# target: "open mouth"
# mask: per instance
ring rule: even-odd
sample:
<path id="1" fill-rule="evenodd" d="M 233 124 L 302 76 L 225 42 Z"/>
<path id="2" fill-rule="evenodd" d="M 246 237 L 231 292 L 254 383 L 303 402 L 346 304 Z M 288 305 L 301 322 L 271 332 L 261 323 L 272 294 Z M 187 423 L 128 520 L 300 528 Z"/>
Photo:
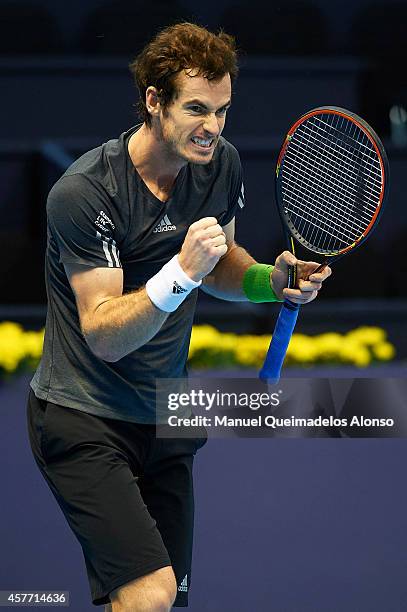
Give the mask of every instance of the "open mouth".
<path id="1" fill-rule="evenodd" d="M 214 139 L 204 139 L 196 137 L 192 137 L 191 140 L 194 144 L 202 149 L 210 149 L 214 143 Z"/>

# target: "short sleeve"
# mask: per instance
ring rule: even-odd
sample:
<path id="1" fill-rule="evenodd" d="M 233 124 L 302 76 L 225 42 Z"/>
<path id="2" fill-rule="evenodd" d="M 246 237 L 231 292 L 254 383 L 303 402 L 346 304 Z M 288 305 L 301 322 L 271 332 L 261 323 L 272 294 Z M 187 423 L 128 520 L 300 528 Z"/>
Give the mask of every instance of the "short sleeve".
<path id="1" fill-rule="evenodd" d="M 49 231 L 56 244 L 59 254 L 59 261 L 63 263 L 76 263 L 94 267 L 121 267 L 119 250 L 117 244 L 117 236 L 115 220 L 108 195 L 101 185 L 95 184 L 83 175 L 78 174 L 64 175 L 54 186 L 50 192 L 47 203 L 47 215 Z"/>
<path id="2" fill-rule="evenodd" d="M 222 225 L 227 225 L 235 216 L 237 211 L 243 208 L 245 204 L 243 173 L 240 157 L 238 152 L 234 146 L 228 143 L 228 159 L 230 167 L 230 177 L 229 200 L 228 210 L 222 221 Z"/>

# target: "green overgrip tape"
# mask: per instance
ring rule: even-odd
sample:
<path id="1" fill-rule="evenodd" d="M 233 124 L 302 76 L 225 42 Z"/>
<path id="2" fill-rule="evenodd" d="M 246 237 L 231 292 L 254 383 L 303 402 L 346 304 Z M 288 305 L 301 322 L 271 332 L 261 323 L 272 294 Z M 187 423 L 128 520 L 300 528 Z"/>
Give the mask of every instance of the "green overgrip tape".
<path id="1" fill-rule="evenodd" d="M 268 302 L 279 302 L 283 301 L 278 298 L 271 286 L 270 281 L 270 276 L 275 266 L 257 263 L 249 267 L 246 271 L 243 278 L 243 290 L 249 301 L 257 303 Z"/>

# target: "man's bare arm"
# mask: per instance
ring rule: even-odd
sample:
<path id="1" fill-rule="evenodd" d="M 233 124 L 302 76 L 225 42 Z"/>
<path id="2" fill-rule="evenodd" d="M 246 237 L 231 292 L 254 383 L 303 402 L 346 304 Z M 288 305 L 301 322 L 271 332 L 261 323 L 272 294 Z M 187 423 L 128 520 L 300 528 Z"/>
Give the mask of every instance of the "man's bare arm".
<path id="1" fill-rule="evenodd" d="M 304 262 L 296 259 L 294 255 L 288 251 L 285 251 L 276 258 L 274 269 L 270 279 L 270 283 L 276 295 L 280 299 L 286 298 L 300 304 L 308 303 L 316 298 L 324 280 L 331 274 L 331 270 L 328 266 L 321 272 L 317 274 L 311 274 L 320 264 L 313 262 Z M 234 219 L 229 224 L 223 227 L 228 249 L 227 252 L 213 269 L 203 280 L 202 289 L 212 296 L 231 301 L 248 301 L 243 289 L 243 278 L 246 270 L 257 262 L 241 247 L 234 242 Z M 298 288 L 287 289 L 288 266 L 297 264 Z"/>
<path id="2" fill-rule="evenodd" d="M 244 274 L 247 269 L 257 262 L 247 252 L 244 248 L 240 247 L 234 240 L 235 230 L 235 219 L 222 228 L 226 239 L 227 251 L 225 255 L 221 258 L 210 274 L 203 279 L 201 287 L 206 293 L 218 298 L 230 301 L 248 301 L 242 287 Z"/>
<path id="3" fill-rule="evenodd" d="M 167 318 L 169 314 L 157 308 L 151 301 L 144 288 L 128 294 L 122 295 L 123 285 L 123 271 L 119 268 L 92 268 L 75 264 L 65 264 L 65 269 L 76 299 L 82 332 L 90 348 L 95 355 L 106 361 L 114 362 L 143 345 L 155 336 Z"/>
<path id="4" fill-rule="evenodd" d="M 218 263 L 212 272 L 203 279 L 201 288 L 207 293 L 218 298 L 230 301 L 248 301 L 243 291 L 243 276 L 247 269 L 256 262 L 247 252 L 246 250 L 238 245 L 233 241 L 228 247 L 228 252 Z"/>

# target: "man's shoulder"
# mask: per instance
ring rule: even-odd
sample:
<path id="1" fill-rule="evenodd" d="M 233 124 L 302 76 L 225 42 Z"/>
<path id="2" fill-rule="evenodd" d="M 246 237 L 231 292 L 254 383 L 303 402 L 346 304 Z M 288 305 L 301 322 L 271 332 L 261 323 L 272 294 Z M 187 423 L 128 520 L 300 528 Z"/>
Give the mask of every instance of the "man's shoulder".
<path id="1" fill-rule="evenodd" d="M 98 146 L 84 153 L 79 157 L 70 165 L 60 179 L 67 179 L 72 186 L 79 184 L 99 184 L 103 186 L 110 192 L 116 193 L 118 181 L 122 181 L 126 173 L 127 163 L 127 157 L 126 144 L 129 136 L 135 128 L 131 129 L 123 133 L 117 138 L 111 139 Z"/>
<path id="2" fill-rule="evenodd" d="M 87 151 L 75 160 L 65 171 L 61 178 L 72 177 L 76 175 L 91 176 L 92 174 L 96 174 L 97 170 L 103 171 L 103 149 L 107 143 L 105 143 Z"/>
<path id="3" fill-rule="evenodd" d="M 81 174 L 95 180 L 102 180 L 107 172 L 116 171 L 118 163 L 123 163 L 124 159 L 124 152 L 120 138 L 107 141 L 99 146 L 84 153 L 71 164 L 62 177 L 71 176 L 77 174 Z"/>
<path id="4" fill-rule="evenodd" d="M 49 198 L 56 196 L 69 195 L 85 196 L 96 193 L 100 196 L 104 194 L 108 197 L 117 195 L 120 188 L 126 181 L 127 164 L 126 147 L 127 138 L 134 128 L 118 136 L 84 153 L 71 164 L 50 191 Z"/>

